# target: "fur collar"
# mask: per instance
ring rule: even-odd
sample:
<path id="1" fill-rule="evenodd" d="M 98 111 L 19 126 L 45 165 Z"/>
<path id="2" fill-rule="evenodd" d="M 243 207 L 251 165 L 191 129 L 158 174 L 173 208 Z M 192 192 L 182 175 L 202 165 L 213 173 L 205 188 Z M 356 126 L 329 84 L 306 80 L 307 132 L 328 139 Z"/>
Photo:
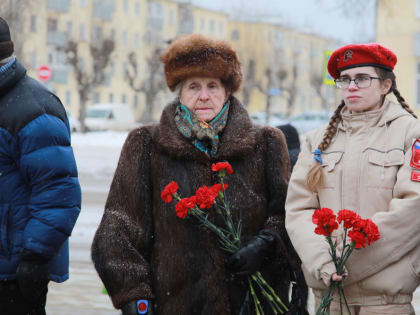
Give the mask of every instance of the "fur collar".
<path id="1" fill-rule="evenodd" d="M 212 159 L 217 160 L 226 160 L 231 158 L 249 154 L 254 148 L 256 144 L 256 130 L 253 125 L 246 110 L 235 97 L 231 96 L 229 112 L 227 124 L 220 138 L 220 145 L 218 154 Z M 180 158 L 189 158 L 206 163 L 211 159 L 191 145 L 179 132 L 175 124 L 174 118 L 176 107 L 179 99 L 175 99 L 174 101 L 167 105 L 163 111 L 160 122 L 153 132 L 153 141 L 157 144 L 160 149 L 170 155 Z"/>

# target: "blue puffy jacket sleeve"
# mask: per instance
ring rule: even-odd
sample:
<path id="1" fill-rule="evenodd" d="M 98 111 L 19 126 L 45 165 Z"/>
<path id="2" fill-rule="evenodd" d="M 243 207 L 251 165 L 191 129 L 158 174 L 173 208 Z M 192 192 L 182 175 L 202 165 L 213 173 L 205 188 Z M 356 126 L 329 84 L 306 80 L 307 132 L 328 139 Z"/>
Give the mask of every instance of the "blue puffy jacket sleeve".
<path id="1" fill-rule="evenodd" d="M 81 202 L 81 191 L 77 175 L 77 170 L 73 152 L 70 142 L 70 133 L 65 123 L 55 116 L 44 113 L 31 121 L 19 132 L 17 144 L 20 154 L 19 167 L 22 177 L 31 189 L 28 207 L 29 218 L 24 231 L 24 249 L 40 254 L 45 257 L 53 258 L 70 235 L 80 212 Z"/>

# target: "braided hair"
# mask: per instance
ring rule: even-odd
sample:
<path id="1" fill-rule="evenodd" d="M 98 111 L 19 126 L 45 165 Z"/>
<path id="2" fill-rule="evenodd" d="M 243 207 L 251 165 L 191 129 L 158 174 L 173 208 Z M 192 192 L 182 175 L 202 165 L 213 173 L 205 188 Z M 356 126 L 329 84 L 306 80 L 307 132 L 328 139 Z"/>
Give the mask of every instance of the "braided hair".
<path id="1" fill-rule="evenodd" d="M 345 104 L 343 99 L 331 118 L 324 134 L 321 142 L 318 146 L 318 148 L 322 153 L 328 148 L 332 140 L 336 133 L 338 126 L 342 119 L 341 115 L 341 111 Z M 392 92 L 395 96 L 402 107 L 414 117 L 417 118 L 416 114 L 413 111 L 409 106 L 398 90 L 396 84 L 396 77 L 393 71 L 389 71 L 376 67 L 374 68 L 378 75 L 382 80 L 390 79 L 392 83 L 391 87 L 387 93 L 388 94 Z M 319 162 L 315 162 L 310 169 L 308 173 L 306 183 L 310 191 L 314 192 L 318 185 L 322 183 L 322 167 Z M 385 98 L 384 96 L 382 102 Z"/>

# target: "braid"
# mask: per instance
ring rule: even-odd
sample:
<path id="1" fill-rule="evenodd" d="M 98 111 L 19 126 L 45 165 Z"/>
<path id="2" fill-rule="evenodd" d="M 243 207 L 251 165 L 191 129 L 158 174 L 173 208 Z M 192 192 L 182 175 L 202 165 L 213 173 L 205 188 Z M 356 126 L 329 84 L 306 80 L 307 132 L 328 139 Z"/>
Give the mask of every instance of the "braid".
<path id="1" fill-rule="evenodd" d="M 410 113 L 413 117 L 418 118 L 417 116 L 409 106 L 405 100 L 401 95 L 400 93 L 394 84 L 393 84 L 391 89 L 392 89 L 393 94 L 395 95 L 398 101 L 405 110 Z"/>
<path id="2" fill-rule="evenodd" d="M 405 100 L 401 95 L 397 88 L 396 79 L 396 77 L 393 71 L 389 71 L 376 67 L 375 68 L 376 73 L 377 72 L 378 76 L 382 78 L 382 80 L 390 79 L 392 83 L 390 90 L 386 93 L 388 94 L 392 92 L 395 96 L 402 107 L 413 116 L 413 117 L 418 118 L 417 116 L 409 106 Z"/>
<path id="3" fill-rule="evenodd" d="M 345 104 L 343 100 L 336 109 L 333 115 L 330 120 L 329 124 L 327 127 L 322 140 L 318 147 L 321 152 L 325 151 L 329 146 L 335 134 L 336 134 L 337 128 L 342 119 L 341 115 L 341 111 Z M 322 181 L 322 168 L 321 163 L 315 162 L 309 171 L 307 177 L 307 185 L 310 190 L 314 192 L 316 188 Z"/>

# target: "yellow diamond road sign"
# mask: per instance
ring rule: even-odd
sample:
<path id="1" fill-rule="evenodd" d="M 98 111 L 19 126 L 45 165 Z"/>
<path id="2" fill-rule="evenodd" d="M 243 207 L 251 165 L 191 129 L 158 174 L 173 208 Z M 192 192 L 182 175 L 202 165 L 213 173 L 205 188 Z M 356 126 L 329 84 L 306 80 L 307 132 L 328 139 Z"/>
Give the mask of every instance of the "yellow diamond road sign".
<path id="1" fill-rule="evenodd" d="M 328 61 L 332 53 L 332 51 L 324 51 L 324 56 L 323 75 L 323 83 L 326 85 L 333 85 L 335 84 L 334 80 L 330 75 L 327 70 L 327 67 Z"/>

